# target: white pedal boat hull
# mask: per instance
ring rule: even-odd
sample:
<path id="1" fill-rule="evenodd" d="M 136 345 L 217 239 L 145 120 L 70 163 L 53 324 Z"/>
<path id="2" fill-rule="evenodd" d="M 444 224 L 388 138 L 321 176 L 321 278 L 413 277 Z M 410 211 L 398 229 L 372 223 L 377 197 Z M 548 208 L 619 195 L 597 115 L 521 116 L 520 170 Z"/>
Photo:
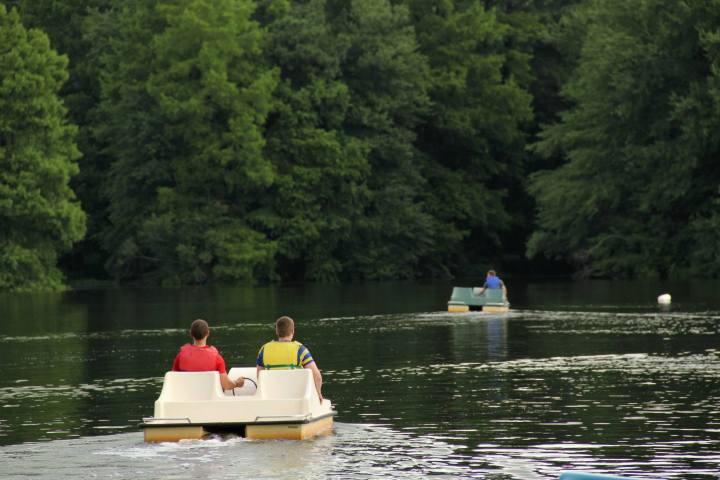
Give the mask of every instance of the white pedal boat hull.
<path id="1" fill-rule="evenodd" d="M 332 431 L 334 412 L 330 399 L 320 401 L 315 388 L 311 371 L 306 369 L 261 371 L 258 382 L 255 368 L 233 368 L 227 373 L 233 381 L 239 377 L 247 377 L 244 387 L 223 392 L 217 372 L 166 372 L 162 390 L 154 405 L 154 417 L 144 418 L 141 424 L 146 442 L 162 442 L 186 439 L 199 439 L 209 433 L 233 433 L 252 439 L 304 439 Z"/>

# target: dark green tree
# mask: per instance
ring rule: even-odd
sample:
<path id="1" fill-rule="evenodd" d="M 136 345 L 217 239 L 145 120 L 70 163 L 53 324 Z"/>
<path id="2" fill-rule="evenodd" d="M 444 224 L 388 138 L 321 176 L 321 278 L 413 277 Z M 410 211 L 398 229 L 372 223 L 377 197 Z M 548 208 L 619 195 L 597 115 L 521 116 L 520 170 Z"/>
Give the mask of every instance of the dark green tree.
<path id="1" fill-rule="evenodd" d="M 720 273 L 720 179 L 720 166 L 717 159 L 720 154 L 720 19 L 720 1 L 707 2 L 706 9 L 696 5 L 698 11 L 695 15 L 698 38 L 697 54 L 705 58 L 705 63 L 690 84 L 686 96 L 673 98 L 673 119 L 675 124 L 680 126 L 684 156 L 679 158 L 691 164 L 691 178 L 687 193 L 692 202 L 687 229 L 683 232 L 687 242 L 683 245 L 683 237 L 679 238 L 679 249 L 686 254 L 681 257 L 686 263 L 674 266 L 678 274 L 685 275 L 719 277 Z"/>
<path id="2" fill-rule="evenodd" d="M 109 15 L 115 30 L 103 58 L 102 101 L 98 110 L 97 138 L 107 146 L 104 152 L 112 161 L 105 191 L 110 203 L 110 227 L 103 232 L 104 244 L 111 256 L 107 267 L 119 278 L 171 284 L 199 283 L 209 281 L 250 281 L 273 276 L 275 245 L 250 224 L 259 194 L 274 181 L 273 167 L 263 154 L 264 141 L 261 128 L 271 105 L 271 94 L 277 82 L 275 71 L 264 64 L 262 30 L 251 18 L 255 4 L 247 0 L 128 1 Z"/>
<path id="3" fill-rule="evenodd" d="M 350 91 L 341 80 L 340 64 L 350 45 L 330 31 L 325 12 L 326 0 L 311 0 L 307 2 L 293 2 L 292 6 L 268 24 L 268 54 L 272 63 L 280 68 L 282 80 L 276 92 L 276 104 L 267 126 L 267 151 L 277 171 L 276 183 L 266 192 L 268 209 L 256 218 L 264 224 L 268 234 L 278 242 L 278 270 L 284 278 L 301 278 L 313 280 L 336 281 L 343 273 L 343 247 L 350 239 L 353 224 L 362 215 L 369 167 L 362 141 L 345 133 L 343 125 L 351 105 Z"/>
<path id="4" fill-rule="evenodd" d="M 89 42 L 85 31 L 88 27 L 97 28 L 96 24 L 87 20 L 95 12 L 105 11 L 115 3 L 111 0 L 8 0 L 7 4 L 16 6 L 25 25 L 43 30 L 48 35 L 53 49 L 69 58 L 68 70 L 69 76 L 60 93 L 67 108 L 70 121 L 78 127 L 77 143 L 82 155 L 78 161 L 80 172 L 72 178 L 71 185 L 88 216 L 87 234 L 83 240 L 75 244 L 71 252 L 61 258 L 61 266 L 73 270 L 75 274 L 82 274 L 96 277 L 103 276 L 103 255 L 97 235 L 106 221 L 107 203 L 99 191 L 105 173 L 105 164 L 101 152 L 101 146 L 92 136 L 94 120 L 92 115 L 99 100 L 99 69 L 97 63 L 97 53 L 103 49 L 103 44 Z"/>
<path id="5" fill-rule="evenodd" d="M 423 174 L 427 180 L 425 201 L 434 220 L 437 251 L 424 263 L 437 271 L 451 264 L 457 272 L 468 259 L 464 252 L 470 252 L 474 259 L 482 257 L 486 260 L 502 253 L 502 239 L 514 224 L 523 224 L 524 212 L 512 211 L 510 191 L 522 192 L 525 135 L 522 127 L 532 119 L 531 98 L 521 84 L 529 84 L 529 55 L 506 47 L 512 29 L 499 22 L 494 11 L 488 10 L 478 1 L 443 1 L 407 0 L 412 9 L 421 50 L 429 60 L 431 71 L 430 97 L 433 106 L 423 117 L 418 129 L 418 145 L 424 154 Z"/>
<path id="6" fill-rule="evenodd" d="M 350 105 L 343 126 L 344 134 L 360 140 L 359 146 L 365 154 L 370 170 L 367 182 L 367 196 L 361 217 L 354 223 L 350 239 L 343 247 L 342 253 L 346 274 L 353 277 L 372 279 L 413 277 L 420 271 L 421 260 L 436 250 L 432 218 L 423 201 L 425 183 L 421 171 L 420 157 L 415 147 L 416 129 L 421 116 L 428 110 L 430 104 L 427 92 L 430 84 L 427 60 L 419 51 L 408 8 L 403 5 L 393 5 L 385 0 L 354 0 L 349 2 L 331 2 L 328 9 L 333 30 L 348 49 L 341 62 L 342 80 L 350 93 Z"/>
<path id="7" fill-rule="evenodd" d="M 562 155 L 568 160 L 561 167 L 535 175 L 531 190 L 538 200 L 538 229 L 529 241 L 528 253 L 574 259 L 586 275 L 680 275 L 690 272 L 718 273 L 717 234 L 711 228 L 716 222 L 720 170 L 716 161 L 720 136 L 717 89 L 717 29 L 720 24 L 719 1 L 666 3 L 658 0 L 592 1 L 581 19 L 588 28 L 576 75 L 563 91 L 575 106 L 562 115 L 562 121 L 544 129 L 535 150 L 546 157 Z"/>
<path id="8" fill-rule="evenodd" d="M 78 172 L 76 161 L 80 155 L 75 142 L 76 128 L 66 121 L 67 112 L 58 94 L 67 77 L 67 58 L 58 54 L 50 48 L 47 36 L 41 31 L 24 27 L 16 10 L 7 11 L 0 3 L 0 116 L 0 222 L 2 234 L 0 238 L 0 290 L 54 290 L 62 288 L 62 275 L 56 266 L 58 255 L 67 250 L 85 234 L 85 216 L 69 186 L 70 178 Z"/>
<path id="9" fill-rule="evenodd" d="M 577 65 L 579 54 L 585 35 L 585 25 L 580 14 L 585 7 L 586 0 L 484 0 L 485 6 L 495 12 L 497 21 L 504 29 L 502 53 L 507 59 L 503 68 L 521 87 L 531 95 L 532 119 L 523 122 L 522 129 L 527 135 L 523 147 L 534 141 L 542 125 L 557 122 L 560 113 L 568 108 L 570 103 L 561 93 L 561 88 L 570 78 Z M 511 176 L 499 177 L 496 183 L 507 191 L 507 200 L 503 203 L 511 218 L 510 228 L 501 233 L 499 250 L 505 258 L 515 262 L 501 262 L 528 270 L 545 273 L 569 270 L 565 262 L 549 262 L 542 256 L 529 263 L 525 256 L 527 240 L 535 229 L 534 215 L 535 201 L 528 191 L 528 176 L 536 171 L 556 167 L 561 161 L 555 157 L 543 157 L 525 148 L 522 164 L 523 178 L 519 181 Z"/>
<path id="10" fill-rule="evenodd" d="M 495 12 L 496 20 L 503 28 L 503 51 L 507 58 L 505 69 L 512 74 L 519 85 L 531 93 L 534 116 L 530 133 L 534 133 L 539 125 L 557 120 L 557 115 L 568 107 L 567 103 L 560 93 L 560 88 L 570 77 L 576 65 L 585 32 L 583 22 L 578 20 L 577 11 L 581 11 L 587 2 L 582 0 L 483 0 L 487 10 Z"/>

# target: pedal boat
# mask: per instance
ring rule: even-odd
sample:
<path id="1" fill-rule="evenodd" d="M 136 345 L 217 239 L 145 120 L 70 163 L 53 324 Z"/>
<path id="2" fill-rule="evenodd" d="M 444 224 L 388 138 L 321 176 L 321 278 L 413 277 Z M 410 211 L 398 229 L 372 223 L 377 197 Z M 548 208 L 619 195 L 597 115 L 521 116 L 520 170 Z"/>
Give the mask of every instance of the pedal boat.
<path id="1" fill-rule="evenodd" d="M 500 313 L 509 311 L 510 305 L 507 299 L 504 295 L 502 289 L 485 289 L 481 295 L 480 291 L 483 290 L 479 287 L 454 287 L 448 305 L 448 312 L 460 313 L 472 310 L 479 310 L 490 313 Z"/>
<path id="2" fill-rule="evenodd" d="M 255 367 L 231 368 L 227 375 L 234 380 L 242 376 L 246 379 L 243 387 L 223 392 L 218 372 L 166 372 L 161 392 L 154 405 L 154 416 L 143 419 L 139 426 L 143 431 L 145 442 L 168 442 L 186 439 L 200 439 L 211 433 L 234 433 L 250 439 L 284 439 L 301 440 L 332 431 L 334 412 L 330 400 L 326 399 L 320 402 L 310 369 L 283 370 L 261 370 L 258 380 Z"/>

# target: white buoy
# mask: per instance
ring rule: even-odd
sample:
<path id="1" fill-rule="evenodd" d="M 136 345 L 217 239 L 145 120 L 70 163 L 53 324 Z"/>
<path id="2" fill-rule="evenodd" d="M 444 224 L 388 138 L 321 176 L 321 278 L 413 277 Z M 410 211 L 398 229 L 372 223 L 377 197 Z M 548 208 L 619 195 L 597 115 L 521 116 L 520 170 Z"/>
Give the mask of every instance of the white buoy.
<path id="1" fill-rule="evenodd" d="M 670 304 L 672 299 L 670 294 L 669 293 L 666 293 L 659 295 L 657 299 L 658 303 L 659 304 L 666 305 Z"/>

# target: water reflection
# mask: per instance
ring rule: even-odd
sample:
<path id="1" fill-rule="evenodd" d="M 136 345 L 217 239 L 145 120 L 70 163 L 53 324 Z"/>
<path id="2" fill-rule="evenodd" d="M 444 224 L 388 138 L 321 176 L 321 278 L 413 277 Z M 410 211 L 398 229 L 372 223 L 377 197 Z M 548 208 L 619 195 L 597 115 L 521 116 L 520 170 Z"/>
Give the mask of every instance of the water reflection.
<path id="1" fill-rule="evenodd" d="M 383 305 L 395 297 L 374 287 L 362 292 L 346 290 L 325 303 L 331 289 L 232 289 L 217 291 L 121 291 L 51 296 L 26 304 L 0 296 L 0 313 L 8 325 L 0 339 L 0 356 L 5 372 L 0 382 L 0 449 L 0 461 L 19 477 L 30 467 L 43 477 L 45 468 L 63 458 L 63 468 L 51 470 L 52 478 L 80 476 L 87 466 L 99 477 L 235 478 L 245 471 L 250 477 L 287 478 L 322 476 L 349 478 L 415 478 L 432 475 L 448 478 L 527 479 L 556 478 L 562 469 L 576 469 L 652 478 L 715 479 L 719 464 L 720 412 L 720 349 L 717 344 L 720 316 L 717 310 L 660 311 L 654 306 L 611 308 L 610 289 L 596 293 L 601 310 L 578 310 L 579 299 L 562 290 L 563 309 L 517 309 L 504 315 L 452 314 L 427 308 L 426 301 L 444 305 L 445 293 L 418 300 L 416 314 L 404 304 Z M 252 365 L 259 346 L 273 337 L 272 322 L 278 313 L 290 313 L 298 322 L 298 339 L 309 346 L 325 375 L 325 395 L 333 400 L 340 414 L 336 435 L 309 442 L 249 442 L 235 438 L 154 446 L 144 445 L 135 426 L 142 416 L 150 415 L 164 375 L 180 345 L 187 341 L 187 324 L 202 311 L 212 324 L 211 343 L 219 348 L 229 365 Z M 526 299 L 538 293 L 528 288 Z"/>

